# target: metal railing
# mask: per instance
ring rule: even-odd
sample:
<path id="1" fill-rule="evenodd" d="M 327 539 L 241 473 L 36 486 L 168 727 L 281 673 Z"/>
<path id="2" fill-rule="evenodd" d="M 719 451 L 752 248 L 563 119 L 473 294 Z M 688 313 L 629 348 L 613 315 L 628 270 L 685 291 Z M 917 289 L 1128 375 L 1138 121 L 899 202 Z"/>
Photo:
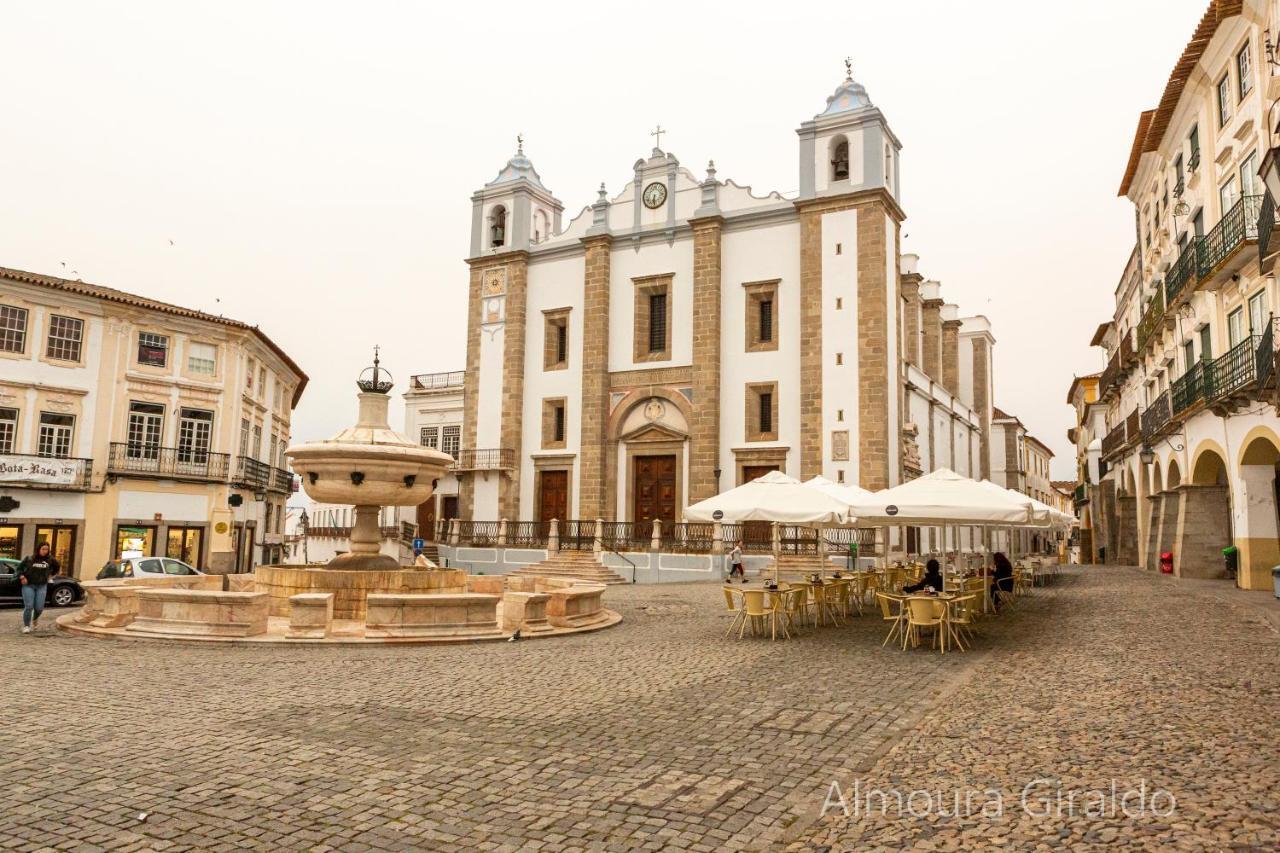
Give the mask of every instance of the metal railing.
<path id="1" fill-rule="evenodd" d="M 779 545 L 780 553 L 787 554 L 818 554 L 819 534 L 816 528 L 794 525 L 780 525 L 780 541 Z"/>
<path id="2" fill-rule="evenodd" d="M 1261 336 L 1251 335 L 1246 337 L 1234 346 L 1225 354 L 1207 364 L 1204 397 L 1206 401 L 1213 401 L 1229 395 L 1253 383 L 1256 379 L 1258 345 Z"/>
<path id="3" fill-rule="evenodd" d="M 1084 484 L 1078 484 L 1074 491 L 1074 503 L 1078 505 L 1084 502 L 1086 498 L 1086 489 Z"/>
<path id="4" fill-rule="evenodd" d="M 1256 365 L 1257 380 L 1259 388 L 1267 387 L 1274 376 L 1276 359 L 1274 327 L 1277 320 L 1273 317 L 1269 317 L 1259 338 L 1258 346 L 1256 354 Z"/>
<path id="5" fill-rule="evenodd" d="M 464 471 L 513 469 L 515 465 L 515 451 L 510 448 L 490 448 L 486 449 L 460 449 L 455 456 L 455 460 L 450 467 L 454 470 Z"/>
<path id="6" fill-rule="evenodd" d="M 564 551 L 593 551 L 595 539 L 595 522 L 588 520 L 568 520 L 559 522 L 559 550 Z"/>
<path id="7" fill-rule="evenodd" d="M 272 467 L 271 472 L 271 479 L 268 487 L 273 491 L 289 494 L 293 492 L 294 488 L 294 480 L 292 472 L 285 469 Z"/>
<path id="8" fill-rule="evenodd" d="M 1140 409 L 1136 406 L 1125 419 L 1126 435 L 1126 442 L 1135 442 L 1140 436 Z"/>
<path id="9" fill-rule="evenodd" d="M 1192 237 L 1184 248 L 1166 276 L 1164 298 L 1166 307 L 1172 306 L 1180 295 L 1188 281 L 1197 275 L 1197 268 L 1198 246 L 1203 238 L 1197 237 Z"/>
<path id="10" fill-rule="evenodd" d="M 92 460 L 88 458 L 52 457 L 24 454 L 2 454 L 0 458 L 0 472 L 3 476 L 0 486 L 14 486 L 52 490 L 83 491 L 90 489 L 92 476 Z"/>
<path id="11" fill-rule="evenodd" d="M 1108 433 L 1103 439 L 1101 448 L 1103 456 L 1109 456 L 1123 446 L 1126 440 L 1126 425 L 1123 420 L 1113 428 Z"/>
<path id="12" fill-rule="evenodd" d="M 254 488 L 265 488 L 271 480 L 271 466 L 258 460 L 238 455 L 234 474 L 232 480 L 234 484 Z"/>
<path id="13" fill-rule="evenodd" d="M 411 388 L 415 390 L 431 390 L 462 386 L 465 379 L 465 371 L 453 371 L 411 375 L 409 380 Z"/>
<path id="14" fill-rule="evenodd" d="M 1105 397 L 1110 389 L 1118 385 L 1120 372 L 1120 366 L 1118 355 L 1113 355 L 1110 359 L 1100 378 L 1100 394 Z"/>
<path id="15" fill-rule="evenodd" d="M 489 547 L 496 546 L 499 540 L 500 522 L 496 521 L 469 521 L 457 520 L 458 541 L 459 545 L 468 545 L 474 547 Z"/>
<path id="16" fill-rule="evenodd" d="M 1135 359 L 1136 355 L 1136 351 L 1134 345 L 1134 334 L 1131 330 L 1126 332 L 1120 339 L 1119 354 L 1119 363 L 1122 369 Z"/>
<path id="17" fill-rule="evenodd" d="M 1163 287 L 1162 283 L 1158 283 L 1154 294 L 1147 304 L 1146 308 L 1137 328 L 1137 341 L 1139 350 L 1143 350 L 1155 332 L 1161 325 L 1165 311 L 1165 305 Z"/>
<path id="18" fill-rule="evenodd" d="M 1152 402 L 1142 413 L 1141 420 L 1141 432 L 1144 438 L 1148 440 L 1162 429 L 1170 420 L 1172 416 L 1170 401 L 1170 393 L 1167 389 L 1157 396 Z"/>
<path id="19" fill-rule="evenodd" d="M 1212 274 L 1248 240 L 1256 239 L 1258 235 L 1258 222 L 1262 199 L 1259 195 L 1242 196 L 1201 241 L 1203 248 L 1198 261 L 1198 274 L 1201 279 Z"/>
<path id="20" fill-rule="evenodd" d="M 715 526 L 711 523 L 667 523 L 663 522 L 660 541 L 660 551 L 667 553 L 711 553 Z"/>
<path id="21" fill-rule="evenodd" d="M 1257 225 L 1257 246 L 1260 269 L 1269 252 L 1272 234 L 1275 224 L 1275 203 L 1269 192 L 1264 194 L 1259 210 Z"/>
<path id="22" fill-rule="evenodd" d="M 1173 414 L 1179 414 L 1204 398 L 1204 362 L 1197 362 L 1171 385 L 1171 409 Z"/>
<path id="23" fill-rule="evenodd" d="M 653 522 L 603 522 L 602 547 L 617 553 L 623 551 L 646 551 L 650 550 L 652 543 Z"/>
<path id="24" fill-rule="evenodd" d="M 507 523 L 507 545 L 515 547 L 546 548 L 549 536 L 550 528 L 550 522 L 534 521 L 516 521 Z"/>
<path id="25" fill-rule="evenodd" d="M 739 544 L 744 553 L 771 553 L 773 548 L 771 522 L 765 521 L 758 522 L 728 523 L 722 525 L 722 535 L 726 550 L 732 547 L 734 543 Z"/>
<path id="26" fill-rule="evenodd" d="M 165 447 L 142 443 L 114 442 L 109 445 L 108 473 L 186 479 L 219 481 L 226 480 L 230 455 L 189 447 Z"/>

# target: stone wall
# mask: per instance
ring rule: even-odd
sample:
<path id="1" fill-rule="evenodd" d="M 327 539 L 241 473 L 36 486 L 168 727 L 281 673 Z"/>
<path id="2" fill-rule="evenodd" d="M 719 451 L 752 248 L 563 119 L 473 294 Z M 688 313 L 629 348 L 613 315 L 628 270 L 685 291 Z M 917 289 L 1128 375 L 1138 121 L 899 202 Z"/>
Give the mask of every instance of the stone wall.
<path id="1" fill-rule="evenodd" d="M 687 503 L 692 504 L 713 496 L 720 491 L 713 472 L 719 467 L 721 356 L 721 238 L 722 220 L 719 216 L 694 221 L 692 372 L 693 376 L 693 416 L 690 423 L 689 464 L 689 481 L 687 485 Z"/>
<path id="2" fill-rule="evenodd" d="M 582 375 L 581 434 L 578 471 L 579 481 L 577 519 L 614 518 L 614 501 L 606 499 L 605 458 L 609 384 L 608 363 L 608 347 L 611 237 L 602 235 L 585 239 Z"/>
<path id="3" fill-rule="evenodd" d="M 1117 518 L 1117 541 L 1116 559 L 1111 561 L 1124 565 L 1137 565 L 1139 561 L 1139 532 L 1137 524 L 1137 498 L 1128 495 L 1116 498 Z"/>
<path id="4" fill-rule="evenodd" d="M 1223 576 L 1223 562 L 1222 549 L 1232 544 L 1229 495 L 1227 486 L 1207 486 L 1183 485 L 1176 488 L 1180 498 L 1177 525 L 1176 545 L 1174 549 L 1174 573 L 1181 577 L 1218 578 Z"/>

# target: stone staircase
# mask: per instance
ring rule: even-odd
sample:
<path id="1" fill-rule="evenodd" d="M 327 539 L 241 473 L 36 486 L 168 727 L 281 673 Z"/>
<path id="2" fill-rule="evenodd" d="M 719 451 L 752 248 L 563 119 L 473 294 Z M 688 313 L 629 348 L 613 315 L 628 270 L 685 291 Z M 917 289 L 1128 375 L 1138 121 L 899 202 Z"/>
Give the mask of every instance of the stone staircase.
<path id="1" fill-rule="evenodd" d="M 440 566 L 441 562 L 437 543 L 429 541 L 424 543 L 424 547 L 421 549 L 421 553 L 436 566 Z"/>
<path id="2" fill-rule="evenodd" d="M 543 561 L 520 568 L 511 573 L 515 575 L 552 577 L 557 578 L 572 578 L 611 585 L 624 584 L 629 582 L 601 564 L 592 551 L 562 551 L 551 555 Z"/>
<path id="3" fill-rule="evenodd" d="M 823 571 L 825 556 L 814 553 L 806 554 L 784 554 L 778 556 L 778 563 L 779 575 L 784 578 L 800 578 L 815 574 L 819 574 Z M 836 564 L 828 561 L 826 565 L 826 570 L 828 574 L 837 569 Z M 773 565 L 763 571 L 771 576 L 773 572 Z"/>

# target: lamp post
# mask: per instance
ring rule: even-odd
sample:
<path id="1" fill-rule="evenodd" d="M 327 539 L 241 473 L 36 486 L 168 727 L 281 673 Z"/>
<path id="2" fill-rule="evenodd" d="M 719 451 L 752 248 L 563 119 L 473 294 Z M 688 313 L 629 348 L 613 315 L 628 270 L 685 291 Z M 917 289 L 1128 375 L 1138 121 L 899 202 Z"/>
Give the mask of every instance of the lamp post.
<path id="1" fill-rule="evenodd" d="M 1155 456 L 1154 451 L 1148 446 L 1144 444 L 1138 455 L 1140 463 L 1144 465 L 1149 465 L 1154 462 Z"/>

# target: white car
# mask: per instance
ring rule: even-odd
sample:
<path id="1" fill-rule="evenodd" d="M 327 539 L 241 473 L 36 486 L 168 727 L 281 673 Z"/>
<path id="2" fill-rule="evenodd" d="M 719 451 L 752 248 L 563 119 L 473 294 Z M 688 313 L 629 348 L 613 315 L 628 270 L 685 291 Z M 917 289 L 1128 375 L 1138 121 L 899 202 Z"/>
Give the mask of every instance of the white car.
<path id="1" fill-rule="evenodd" d="M 198 576 L 204 573 L 180 560 L 170 558 L 150 557 L 132 557 L 119 560 L 116 564 L 116 577 L 154 577 L 177 576 Z"/>

